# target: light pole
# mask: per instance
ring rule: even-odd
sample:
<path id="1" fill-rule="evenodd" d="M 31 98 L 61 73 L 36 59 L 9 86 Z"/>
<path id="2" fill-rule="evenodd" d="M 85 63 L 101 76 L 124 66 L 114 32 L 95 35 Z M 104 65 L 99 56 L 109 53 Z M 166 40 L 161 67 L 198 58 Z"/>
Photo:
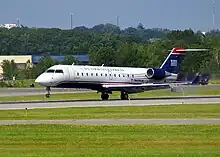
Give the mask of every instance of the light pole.
<path id="1" fill-rule="evenodd" d="M 20 27 L 20 20 L 21 19 L 17 18 L 17 25 L 16 23 L 17 27 Z"/>
<path id="2" fill-rule="evenodd" d="M 116 19 L 116 23 L 119 28 L 119 16 L 117 16 Z"/>
<path id="3" fill-rule="evenodd" d="M 214 31 L 216 26 L 215 25 L 215 0 L 213 0 L 213 29 Z"/>
<path id="4" fill-rule="evenodd" d="M 71 13 L 70 16 L 70 29 L 73 29 L 73 18 L 72 20 L 73 16 L 73 13 Z"/>

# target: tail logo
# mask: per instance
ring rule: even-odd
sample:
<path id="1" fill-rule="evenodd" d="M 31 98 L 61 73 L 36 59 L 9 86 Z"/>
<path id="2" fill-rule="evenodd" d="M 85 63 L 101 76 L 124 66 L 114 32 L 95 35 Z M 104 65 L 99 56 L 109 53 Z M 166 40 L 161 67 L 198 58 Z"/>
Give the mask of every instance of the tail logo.
<path id="1" fill-rule="evenodd" d="M 176 67 L 178 63 L 177 64 L 177 60 L 171 60 L 170 64 L 171 62 L 170 66 L 175 67 Z"/>

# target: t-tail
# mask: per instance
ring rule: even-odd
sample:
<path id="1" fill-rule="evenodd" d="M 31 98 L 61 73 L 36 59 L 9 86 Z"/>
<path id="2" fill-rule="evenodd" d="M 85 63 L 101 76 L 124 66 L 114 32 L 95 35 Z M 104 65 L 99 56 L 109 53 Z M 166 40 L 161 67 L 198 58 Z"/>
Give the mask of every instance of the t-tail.
<path id="1" fill-rule="evenodd" d="M 202 51 L 206 51 L 209 49 L 191 49 L 177 48 L 173 48 L 165 60 L 160 67 L 161 68 L 148 68 L 147 71 L 146 76 L 148 79 L 161 80 L 165 79 L 165 78 L 169 80 L 176 80 L 178 75 L 180 71 L 181 65 L 183 60 L 186 55 L 186 52 L 191 52 L 195 51 L 197 52 Z"/>
<path id="2" fill-rule="evenodd" d="M 186 55 L 186 52 L 184 48 L 173 48 L 170 53 L 160 67 L 160 69 L 162 69 L 166 71 L 167 72 L 175 74 L 178 74 L 180 70 L 181 64 L 183 60 Z"/>

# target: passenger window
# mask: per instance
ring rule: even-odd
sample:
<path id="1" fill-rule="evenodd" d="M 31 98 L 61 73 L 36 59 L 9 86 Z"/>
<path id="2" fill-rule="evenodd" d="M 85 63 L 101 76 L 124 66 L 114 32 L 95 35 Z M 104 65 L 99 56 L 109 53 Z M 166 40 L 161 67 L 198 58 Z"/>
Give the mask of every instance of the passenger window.
<path id="1" fill-rule="evenodd" d="M 88 76 L 88 73 L 85 74 Z"/>
<path id="2" fill-rule="evenodd" d="M 79 73 L 77 73 L 77 76 L 79 76 Z"/>
<path id="3" fill-rule="evenodd" d="M 83 72 L 82 75 L 83 77 Z"/>
<path id="4" fill-rule="evenodd" d="M 131 76 L 134 77 L 134 75 Z"/>
<path id="5" fill-rule="evenodd" d="M 55 73 L 63 73 L 63 70 L 56 70 Z"/>
<path id="6" fill-rule="evenodd" d="M 96 76 L 98 76 L 98 73 L 96 73 Z"/>
<path id="7" fill-rule="evenodd" d="M 93 73 L 91 73 L 91 76 L 93 76 Z"/>
<path id="8" fill-rule="evenodd" d="M 107 77 L 107 74 L 104 75 Z"/>
<path id="9" fill-rule="evenodd" d="M 129 77 L 129 74 L 127 74 L 127 77 Z"/>
<path id="10" fill-rule="evenodd" d="M 116 74 L 114 74 L 114 77 L 116 77 Z"/>
<path id="11" fill-rule="evenodd" d="M 101 75 L 102 77 L 102 72 Z"/>
<path id="12" fill-rule="evenodd" d="M 54 73 L 56 71 L 52 69 L 50 69 L 46 71 L 48 72 L 46 73 Z"/>
<path id="13" fill-rule="evenodd" d="M 119 76 L 120 78 L 120 73 Z"/>

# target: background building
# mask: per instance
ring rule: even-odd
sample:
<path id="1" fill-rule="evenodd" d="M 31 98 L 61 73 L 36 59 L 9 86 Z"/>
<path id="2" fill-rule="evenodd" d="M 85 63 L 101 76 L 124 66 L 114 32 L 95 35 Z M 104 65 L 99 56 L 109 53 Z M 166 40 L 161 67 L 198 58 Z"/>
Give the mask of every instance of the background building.
<path id="1" fill-rule="evenodd" d="M 25 68 L 25 65 L 28 60 L 29 60 L 31 64 L 37 64 L 43 56 L 35 55 L 6 55 L 2 56 L 4 55 L 0 56 L 0 64 L 2 64 L 3 60 L 10 60 L 8 61 L 14 60 L 14 61 L 19 69 L 21 69 Z M 89 59 L 88 55 L 74 55 L 74 57 L 82 63 L 82 64 L 87 65 L 89 64 Z M 66 56 L 49 56 L 53 59 L 59 61 L 63 61 L 65 57 Z M 2 75 L 3 71 L 2 67 L 0 65 L 0 75 Z"/>
<path id="2" fill-rule="evenodd" d="M 14 27 L 18 27 L 17 26 L 16 24 L 0 24 L 0 27 L 10 29 Z"/>
<path id="3" fill-rule="evenodd" d="M 89 64 L 89 59 L 88 55 L 74 55 L 75 58 L 81 62 L 81 63 L 85 65 Z M 36 64 L 39 62 L 42 57 L 43 57 L 45 56 L 33 55 L 32 54 L 31 63 Z M 64 60 L 65 58 L 65 56 L 62 56 L 50 55 L 51 58 L 57 61 L 59 61 L 59 62 Z"/>

